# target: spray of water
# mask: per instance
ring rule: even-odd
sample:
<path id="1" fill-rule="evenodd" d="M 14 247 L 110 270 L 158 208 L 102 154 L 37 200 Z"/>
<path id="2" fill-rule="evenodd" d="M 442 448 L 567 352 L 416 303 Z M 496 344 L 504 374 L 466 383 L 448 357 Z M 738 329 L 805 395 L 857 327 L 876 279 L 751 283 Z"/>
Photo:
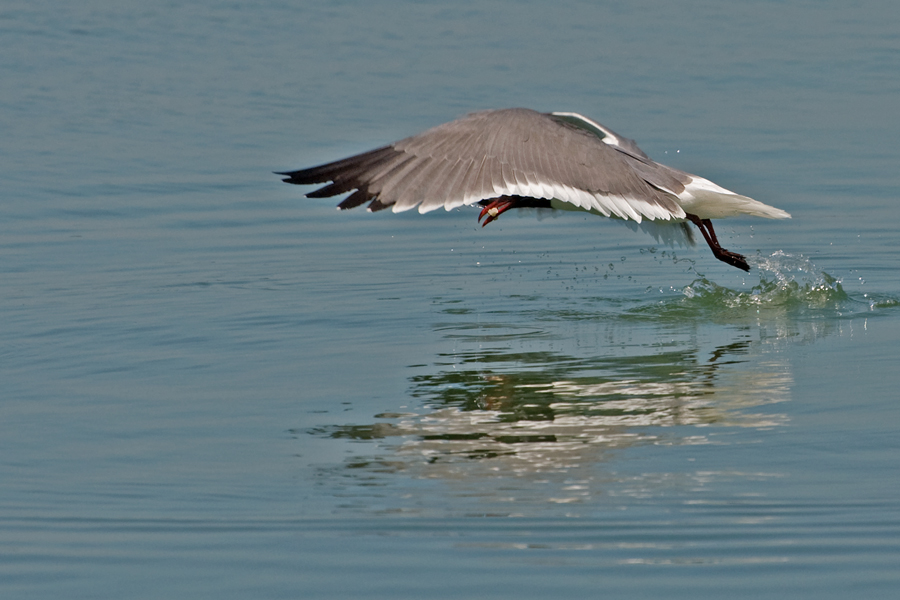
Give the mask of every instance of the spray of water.
<path id="1" fill-rule="evenodd" d="M 828 309 L 839 309 L 849 302 L 850 298 L 843 288 L 841 281 L 820 270 L 806 257 L 789 255 L 780 251 L 768 257 L 760 259 L 754 265 L 760 277 L 759 283 L 748 290 L 733 290 L 717 284 L 702 276 L 683 289 L 684 297 L 708 305 L 716 305 L 732 309 L 743 308 L 763 309 L 767 308 Z"/>
<path id="2" fill-rule="evenodd" d="M 842 318 L 900 306 L 900 299 L 886 295 L 867 293 L 848 293 L 844 288 L 841 280 L 820 269 L 807 257 L 778 251 L 768 257 L 755 257 L 752 261 L 754 269 L 748 277 L 759 277 L 759 282 L 748 287 L 742 285 L 736 289 L 717 283 L 697 271 L 697 278 L 674 295 L 648 305 L 644 304 L 629 312 L 634 315 L 664 319 L 672 319 L 752 316 L 756 318 L 764 315 L 789 317 Z"/>

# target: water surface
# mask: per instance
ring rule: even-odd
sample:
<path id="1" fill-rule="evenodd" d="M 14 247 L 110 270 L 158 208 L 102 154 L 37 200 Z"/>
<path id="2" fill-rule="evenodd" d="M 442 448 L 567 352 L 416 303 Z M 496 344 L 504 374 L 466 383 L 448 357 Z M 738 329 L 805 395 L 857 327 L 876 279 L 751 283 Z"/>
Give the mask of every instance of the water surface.
<path id="1" fill-rule="evenodd" d="M 0 230 L 0 381 L 0 584 L 4 597 L 542 597 L 604 593 L 629 597 L 895 597 L 900 586 L 897 369 L 900 334 L 897 189 L 898 11 L 892 3 L 627 4 L 455 3 L 266 2 L 253 5 L 96 2 L 62 7 L 50 2 L 8 2 L 0 11 L 3 58 Z M 508 214 L 482 231 L 474 209 L 427 214 L 337 213 L 331 200 L 309 200 L 271 174 L 366 150 L 476 109 L 507 106 L 580 111 L 636 140 L 654 158 L 785 209 L 791 221 L 733 220 L 716 226 L 725 246 L 748 255 L 754 268 L 748 275 L 718 262 L 703 248 L 671 248 L 614 223 L 584 215 Z"/>

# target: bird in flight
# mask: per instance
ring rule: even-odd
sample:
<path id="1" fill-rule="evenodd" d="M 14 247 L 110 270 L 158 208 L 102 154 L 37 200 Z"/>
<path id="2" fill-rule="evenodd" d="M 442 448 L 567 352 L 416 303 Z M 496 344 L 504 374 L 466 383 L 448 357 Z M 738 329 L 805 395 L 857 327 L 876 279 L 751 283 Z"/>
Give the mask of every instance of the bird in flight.
<path id="1" fill-rule="evenodd" d="M 338 204 L 338 209 L 349 209 L 367 203 L 371 212 L 389 207 L 396 213 L 417 207 L 420 213 L 477 204 L 483 207 L 478 219 L 485 226 L 512 208 L 541 208 L 582 211 L 641 224 L 643 220 L 682 228 L 689 236 L 687 221 L 697 226 L 716 258 L 743 271 L 751 270 L 744 256 L 720 247 L 711 219 L 748 215 L 776 219 L 791 218 L 787 212 L 722 188 L 706 179 L 652 161 L 635 142 L 580 114 L 565 112 L 543 113 L 527 109 L 516 108 L 476 112 L 388 145 L 341 160 L 306 169 L 279 173 L 285 182 L 302 185 L 329 183 L 305 195 L 310 198 L 329 197 L 352 192 Z"/>

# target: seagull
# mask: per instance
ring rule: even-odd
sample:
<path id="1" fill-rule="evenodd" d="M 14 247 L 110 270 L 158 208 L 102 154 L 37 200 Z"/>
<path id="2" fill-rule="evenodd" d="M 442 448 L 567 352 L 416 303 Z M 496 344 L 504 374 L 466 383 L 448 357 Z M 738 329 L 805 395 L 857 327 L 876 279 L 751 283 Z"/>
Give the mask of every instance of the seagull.
<path id="1" fill-rule="evenodd" d="M 369 212 L 389 208 L 398 213 L 417 207 L 420 213 L 477 204 L 483 207 L 477 221 L 485 226 L 512 208 L 533 208 L 582 211 L 625 221 L 680 227 L 689 242 L 693 241 L 687 222 L 695 224 L 717 259 L 747 272 L 751 269 L 743 255 L 721 248 L 710 220 L 741 215 L 778 219 L 791 218 L 787 212 L 733 192 L 700 177 L 652 161 L 635 142 L 580 114 L 569 112 L 544 113 L 522 108 L 479 111 L 385 146 L 344 159 L 305 169 L 279 173 L 287 183 L 302 185 L 329 183 L 305 195 L 310 198 L 330 197 L 352 192 L 337 205 L 342 211 L 367 203 Z"/>

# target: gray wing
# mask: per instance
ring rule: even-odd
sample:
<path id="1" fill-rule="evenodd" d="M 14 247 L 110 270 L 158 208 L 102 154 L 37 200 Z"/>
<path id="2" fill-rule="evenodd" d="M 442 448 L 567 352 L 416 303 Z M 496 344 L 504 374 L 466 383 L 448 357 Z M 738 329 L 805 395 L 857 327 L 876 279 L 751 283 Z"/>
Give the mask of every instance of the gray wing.
<path id="1" fill-rule="evenodd" d="M 640 222 L 643 218 L 668 220 L 684 218 L 684 212 L 674 197 L 683 190 L 686 174 L 651 161 L 633 142 L 588 119 L 572 113 L 547 114 L 525 109 L 505 109 L 475 113 L 378 149 L 321 166 L 285 173 L 284 181 L 297 184 L 332 183 L 306 195 L 310 197 L 326 197 L 354 191 L 338 205 L 344 210 L 368 202 L 370 211 L 390 207 L 397 212 L 415 208 L 424 213 L 442 207 L 449 209 L 501 196 L 517 196 L 563 201 L 581 209 Z"/>

